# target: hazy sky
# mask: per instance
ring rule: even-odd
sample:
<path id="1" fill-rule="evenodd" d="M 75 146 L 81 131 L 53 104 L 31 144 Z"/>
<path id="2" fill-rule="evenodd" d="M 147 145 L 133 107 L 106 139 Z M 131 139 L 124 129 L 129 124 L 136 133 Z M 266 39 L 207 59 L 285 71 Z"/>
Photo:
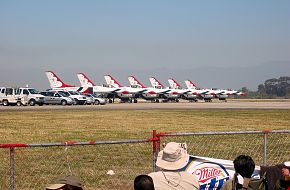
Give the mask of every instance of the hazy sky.
<path id="1" fill-rule="evenodd" d="M 290 0 L 220 0 L 216 1 L 172 0 L 146 0 L 142 1 L 130 0 L 51 0 L 47 1 L 31 0 L 20 0 L 8 1 L 0 0 L 0 86 L 7 85 L 19 86 L 29 84 L 39 89 L 48 89 L 49 84 L 44 72 L 51 69 L 65 82 L 75 85 L 80 85 L 76 76 L 76 72 L 84 72 L 97 84 L 105 83 L 103 75 L 112 74 L 123 84 L 128 85 L 127 75 L 136 75 L 145 85 L 149 85 L 148 77 L 155 75 L 166 86 L 168 77 L 174 77 L 182 83 L 185 79 L 190 79 L 202 85 L 210 85 L 228 88 L 239 88 L 243 86 L 254 87 L 267 78 L 253 79 L 257 84 L 248 84 L 247 78 L 249 73 L 237 73 L 243 77 L 233 77 L 224 73 L 219 76 L 221 80 L 217 80 L 220 69 L 229 69 L 248 68 L 257 67 L 264 64 L 273 64 L 277 62 L 290 63 Z M 269 77 L 278 77 L 280 73 L 275 72 L 275 68 L 270 67 Z M 282 69 L 285 75 L 290 74 L 289 70 Z M 206 68 L 211 68 L 209 73 Z"/>

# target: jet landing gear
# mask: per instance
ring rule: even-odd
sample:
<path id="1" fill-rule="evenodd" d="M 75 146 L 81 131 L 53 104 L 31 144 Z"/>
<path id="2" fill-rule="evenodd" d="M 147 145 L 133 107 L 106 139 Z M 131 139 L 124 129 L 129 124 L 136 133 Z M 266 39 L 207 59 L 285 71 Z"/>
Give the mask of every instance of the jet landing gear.
<path id="1" fill-rule="evenodd" d="M 115 102 L 114 97 L 113 99 L 109 99 L 109 103 L 114 103 Z"/>
<path id="2" fill-rule="evenodd" d="M 136 99 L 130 99 L 129 103 L 137 103 L 139 101 Z"/>
<path id="3" fill-rule="evenodd" d="M 137 99 L 133 99 L 129 98 L 131 99 L 121 99 L 119 103 L 136 103 L 139 101 Z"/>
<path id="4" fill-rule="evenodd" d="M 207 102 L 212 102 L 212 99 L 204 99 L 206 103 Z"/>
<path id="5" fill-rule="evenodd" d="M 227 99 L 223 98 L 219 98 L 220 102 L 221 101 L 227 102 Z"/>

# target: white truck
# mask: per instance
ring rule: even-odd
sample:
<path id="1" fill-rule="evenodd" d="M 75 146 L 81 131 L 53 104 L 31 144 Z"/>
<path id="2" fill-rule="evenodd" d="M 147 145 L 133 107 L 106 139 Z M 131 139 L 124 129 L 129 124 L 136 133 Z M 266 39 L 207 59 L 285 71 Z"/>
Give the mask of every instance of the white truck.
<path id="1" fill-rule="evenodd" d="M 36 89 L 32 88 L 25 87 L 21 87 L 20 89 L 19 87 L 19 94 L 22 95 L 27 95 L 28 101 L 28 105 L 33 106 L 36 104 L 38 104 L 40 106 L 44 105 L 44 96 L 39 93 Z"/>
<path id="2" fill-rule="evenodd" d="M 20 95 L 19 92 L 19 88 L 9 87 L 0 87 L 0 104 L 1 104 L 5 106 L 12 105 L 16 105 L 20 106 L 23 105 L 27 105 L 28 103 L 28 97 L 25 95 Z"/>

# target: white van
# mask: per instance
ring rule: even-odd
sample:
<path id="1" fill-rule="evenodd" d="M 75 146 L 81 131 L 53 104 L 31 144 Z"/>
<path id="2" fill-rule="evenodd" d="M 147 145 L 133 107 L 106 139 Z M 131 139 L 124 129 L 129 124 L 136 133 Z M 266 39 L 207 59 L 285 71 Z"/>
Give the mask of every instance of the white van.
<path id="1" fill-rule="evenodd" d="M 26 105 L 28 104 L 28 100 L 26 95 L 21 95 L 19 94 L 19 90 L 18 88 L 8 87 L 0 87 L 0 103 L 5 106 L 12 105 L 16 105 L 20 106 L 22 105 Z"/>
<path id="2" fill-rule="evenodd" d="M 28 99 L 28 103 L 30 106 L 34 106 L 35 104 L 39 104 L 37 105 L 42 106 L 44 103 L 44 96 L 39 93 L 36 89 L 32 88 L 28 88 L 24 87 L 26 88 L 19 88 L 19 94 L 22 95 L 27 95 Z"/>

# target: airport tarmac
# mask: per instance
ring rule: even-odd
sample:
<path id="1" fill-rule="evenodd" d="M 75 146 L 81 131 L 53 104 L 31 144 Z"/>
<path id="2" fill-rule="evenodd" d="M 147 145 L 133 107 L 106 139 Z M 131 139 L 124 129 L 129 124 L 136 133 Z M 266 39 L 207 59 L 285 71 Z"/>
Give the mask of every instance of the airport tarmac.
<path id="1" fill-rule="evenodd" d="M 182 109 L 186 110 L 191 109 L 290 109 L 290 100 L 282 101 L 255 101 L 251 100 L 247 101 L 245 100 L 241 101 L 237 100 L 232 100 L 227 102 L 197 102 L 191 103 L 187 102 L 171 103 L 151 103 L 147 102 L 139 103 L 118 103 L 102 105 L 85 105 L 63 106 L 59 105 L 29 106 L 20 106 L 22 107 L 14 106 L 0 106 L 0 112 L 5 111 L 35 111 L 40 110 L 38 111 L 53 110 L 152 110 L 156 109 L 160 110 L 165 109 L 163 110 L 177 109 L 181 110 Z"/>

